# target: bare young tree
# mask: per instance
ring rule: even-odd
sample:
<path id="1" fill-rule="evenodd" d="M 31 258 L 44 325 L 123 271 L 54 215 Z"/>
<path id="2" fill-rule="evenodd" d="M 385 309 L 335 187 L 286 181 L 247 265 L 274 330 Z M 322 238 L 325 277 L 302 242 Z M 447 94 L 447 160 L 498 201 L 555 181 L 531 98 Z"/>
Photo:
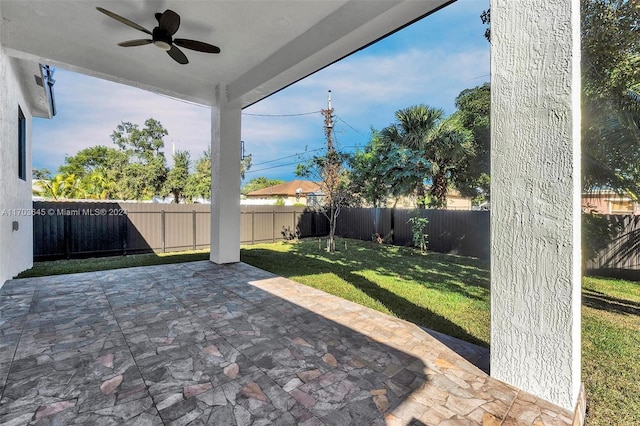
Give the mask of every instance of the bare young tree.
<path id="1" fill-rule="evenodd" d="M 347 202 L 352 197 L 348 187 L 348 181 L 346 173 L 346 165 L 349 159 L 349 155 L 338 151 L 334 148 L 327 151 L 324 156 L 315 156 L 305 164 L 299 164 L 296 171 L 298 176 L 314 179 L 320 186 L 321 194 L 317 195 L 315 201 L 310 207 L 320 212 L 326 217 L 329 222 L 329 236 L 327 242 L 327 251 L 331 252 L 335 251 L 335 232 L 338 218 L 341 209 Z"/>

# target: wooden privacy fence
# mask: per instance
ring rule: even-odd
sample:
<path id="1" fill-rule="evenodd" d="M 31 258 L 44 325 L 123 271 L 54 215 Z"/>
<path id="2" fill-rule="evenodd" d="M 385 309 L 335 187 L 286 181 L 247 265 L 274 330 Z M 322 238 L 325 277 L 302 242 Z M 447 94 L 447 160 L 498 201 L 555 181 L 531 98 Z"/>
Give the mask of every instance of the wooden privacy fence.
<path id="1" fill-rule="evenodd" d="M 587 274 L 596 275 L 635 280 L 640 280 L 640 215 L 633 216 L 629 215 L 607 215 L 606 217 L 612 222 L 618 225 L 620 230 L 617 236 L 608 244 L 606 248 L 599 252 L 596 258 L 585 262 L 584 269 Z"/>
<path id="2" fill-rule="evenodd" d="M 210 206 L 199 204 L 186 205 L 113 202 L 48 202 L 35 201 L 34 209 L 34 259 L 39 260 L 47 259 L 203 249 L 210 246 Z M 424 210 L 420 213 L 429 219 L 427 230 L 430 250 L 485 258 L 489 258 L 489 212 Z M 309 211 L 302 207 L 278 206 L 241 206 L 241 244 L 281 241 L 284 229 L 294 232 L 298 229 L 301 237 L 327 236 L 329 229 L 327 219 L 320 213 Z M 338 219 L 337 236 L 370 241 L 375 233 L 381 234 L 387 243 L 399 245 L 412 245 L 411 227 L 408 222 L 411 211 L 402 209 L 344 208 Z"/>
<path id="3" fill-rule="evenodd" d="M 57 258 L 84 257 L 98 255 L 114 255 L 140 253 L 153 251 L 160 252 L 208 248 L 210 239 L 210 210 L 208 205 L 182 205 L 106 202 L 34 202 L 34 260 Z"/>
<path id="4" fill-rule="evenodd" d="M 34 206 L 34 260 L 203 249 L 210 246 L 210 206 L 199 204 L 186 205 L 114 202 L 36 202 Z M 426 230 L 429 250 L 488 259 L 490 255 L 490 213 L 485 211 L 422 210 L 417 213 L 429 220 Z M 302 207 L 278 206 L 241 206 L 241 244 L 281 241 L 284 229 L 294 232 L 299 229 L 300 238 L 325 236 L 329 233 L 328 220 L 320 213 L 309 211 Z M 388 243 L 398 245 L 412 245 L 412 233 L 409 219 L 415 210 L 383 208 L 344 208 L 338 217 L 336 233 L 342 237 L 371 241 L 377 232 Z M 620 225 L 620 234 L 593 260 L 585 262 L 584 271 L 589 274 L 640 280 L 640 216 L 620 216 L 610 215 L 608 219 Z"/>
<path id="5" fill-rule="evenodd" d="M 486 211 L 414 210 L 385 208 L 350 208 L 342 210 L 338 218 L 336 233 L 342 237 L 364 240 L 372 240 L 377 232 L 384 239 L 385 243 L 408 246 L 413 244 L 410 217 L 417 214 L 429 220 L 426 230 L 428 237 L 428 248 L 433 251 L 489 259 L 490 255 L 490 213 Z"/>
<path id="6" fill-rule="evenodd" d="M 295 233 L 298 228 L 300 238 L 308 237 L 324 236 L 329 233 L 328 221 L 321 213 L 309 210 L 304 207 L 280 206 L 241 206 L 241 244 L 250 244 L 282 241 L 284 231 Z"/>
<path id="7" fill-rule="evenodd" d="M 116 202 L 81 202 L 35 201 L 34 205 L 34 260 L 63 258 L 116 255 L 150 252 L 161 252 L 202 249 L 210 246 L 210 206 L 201 204 L 163 204 Z M 329 232 L 326 220 L 321 214 L 307 211 L 302 207 L 262 206 L 243 206 L 241 210 L 241 243 L 246 244 L 281 240 L 283 227 L 294 231 L 298 226 L 302 237 L 325 235 Z"/>

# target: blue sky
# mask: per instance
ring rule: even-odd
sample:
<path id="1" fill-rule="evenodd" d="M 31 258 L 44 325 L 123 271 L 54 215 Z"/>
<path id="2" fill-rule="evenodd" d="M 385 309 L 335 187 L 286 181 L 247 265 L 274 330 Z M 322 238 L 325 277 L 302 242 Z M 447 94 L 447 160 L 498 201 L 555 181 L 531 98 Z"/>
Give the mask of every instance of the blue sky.
<path id="1" fill-rule="evenodd" d="M 321 113 L 297 116 L 285 116 L 317 111 L 326 107 L 327 91 L 332 90 L 332 101 L 336 116 L 335 139 L 338 146 L 349 152 L 368 143 L 371 127 L 381 129 L 394 121 L 394 111 L 421 103 L 442 108 L 449 114 L 455 111 L 454 100 L 460 91 L 482 84 L 490 79 L 489 43 L 483 38 L 484 28 L 478 16 L 489 6 L 489 0 L 460 0 L 371 46 L 302 80 L 243 111 L 242 132 L 246 153 L 253 156 L 253 166 L 246 175 L 246 179 L 262 176 L 287 180 L 294 179 L 295 164 L 325 145 Z M 54 77 L 58 115 L 51 120 L 35 119 L 33 133 L 33 168 L 47 168 L 53 172 L 64 162 L 65 155 L 72 155 L 84 148 L 97 145 L 114 146 L 109 136 L 119 123 L 126 121 L 142 125 L 149 116 L 159 120 L 169 133 L 165 140 L 165 152 L 170 164 L 172 148 L 189 151 L 194 162 L 210 144 L 210 108 L 183 102 L 134 88 L 63 70 L 57 69 Z"/>

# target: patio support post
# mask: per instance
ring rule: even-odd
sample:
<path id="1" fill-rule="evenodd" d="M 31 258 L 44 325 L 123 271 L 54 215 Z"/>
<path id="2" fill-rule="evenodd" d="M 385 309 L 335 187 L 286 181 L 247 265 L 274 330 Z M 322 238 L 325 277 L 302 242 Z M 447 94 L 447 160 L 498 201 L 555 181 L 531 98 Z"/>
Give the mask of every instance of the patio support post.
<path id="1" fill-rule="evenodd" d="M 491 0 L 491 135 L 492 139 L 491 162 L 491 376 L 572 411 L 575 407 L 580 389 L 581 336 L 580 332 L 581 282 L 580 227 L 580 13 L 578 0 L 533 0 L 526 2 L 507 0 Z"/>
<path id="2" fill-rule="evenodd" d="M 235 105 L 231 105 L 220 99 L 212 108 L 211 125 L 211 166 L 212 180 L 211 203 L 211 242 L 210 261 L 219 264 L 239 262 L 240 258 L 240 201 L 241 121 L 241 108 Z"/>

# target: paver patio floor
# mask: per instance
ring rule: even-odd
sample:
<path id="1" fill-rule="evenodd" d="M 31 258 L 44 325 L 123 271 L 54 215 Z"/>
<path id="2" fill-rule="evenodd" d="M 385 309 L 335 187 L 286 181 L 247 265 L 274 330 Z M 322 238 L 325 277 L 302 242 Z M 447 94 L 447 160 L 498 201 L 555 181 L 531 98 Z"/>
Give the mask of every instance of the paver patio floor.
<path id="1" fill-rule="evenodd" d="M 570 425 L 573 414 L 493 379 L 469 361 L 486 362 L 486 351 L 422 329 L 414 325 L 241 263 L 221 266 L 207 261 L 8 281 L 0 291 L 0 425 L 70 425 L 77 424 L 186 425 L 452 425 L 485 424 Z"/>

